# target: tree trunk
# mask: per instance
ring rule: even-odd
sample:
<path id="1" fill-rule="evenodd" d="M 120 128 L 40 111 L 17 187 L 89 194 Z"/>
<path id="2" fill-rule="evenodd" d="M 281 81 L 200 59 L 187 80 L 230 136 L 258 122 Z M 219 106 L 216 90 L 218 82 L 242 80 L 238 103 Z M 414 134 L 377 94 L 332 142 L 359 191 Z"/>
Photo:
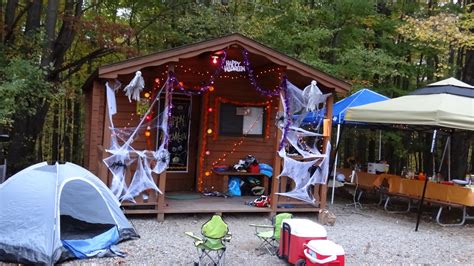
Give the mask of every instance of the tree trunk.
<path id="1" fill-rule="evenodd" d="M 474 140 L 471 140 L 471 155 L 470 159 L 471 157 L 470 164 L 470 174 L 473 175 L 474 175 Z"/>
<path id="2" fill-rule="evenodd" d="M 60 104 L 56 103 L 51 107 L 54 108 L 53 113 L 52 133 L 51 150 L 51 157 L 53 162 L 59 161 L 59 153 L 58 149 L 59 143 L 59 132 L 58 134 L 59 128 L 59 116 L 60 114 L 59 109 L 59 105 Z"/>
<path id="3" fill-rule="evenodd" d="M 51 56 L 54 44 L 56 33 L 55 29 L 56 27 L 58 8 L 58 0 L 49 0 L 47 5 L 45 25 L 46 35 L 44 42 L 44 50 L 41 63 L 42 66 L 48 66 L 52 60 Z"/>
<path id="4" fill-rule="evenodd" d="M 390 162 L 390 166 L 389 171 L 394 174 L 398 173 L 398 166 L 399 160 L 394 155 L 394 148 L 392 143 L 391 142 L 387 142 L 384 149 L 383 158 L 388 162 Z"/>
<path id="5" fill-rule="evenodd" d="M 82 160 L 82 153 L 83 149 L 82 142 L 82 136 L 81 117 L 82 119 L 81 112 L 81 104 L 80 97 L 76 97 L 73 103 L 74 105 L 73 123 L 72 148 L 72 162 L 82 165 L 83 161 Z"/>
<path id="6" fill-rule="evenodd" d="M 350 165 L 347 160 L 349 157 L 354 156 L 353 151 L 352 153 L 353 147 L 352 149 L 353 145 L 352 139 L 350 135 L 353 132 L 347 131 L 345 132 L 347 133 L 343 144 L 344 144 L 344 155 L 345 156 L 341 157 L 341 161 L 343 161 L 343 164 L 344 168 L 349 168 L 350 166 Z"/>
<path id="7" fill-rule="evenodd" d="M 71 161 L 71 142 L 72 128 L 71 124 L 72 120 L 71 107 L 71 99 L 66 98 L 65 101 L 65 105 L 63 115 L 64 113 L 64 131 L 63 135 L 64 145 L 64 158 L 63 156 L 64 161 Z"/>
<path id="8" fill-rule="evenodd" d="M 83 0 L 78 0 L 75 4 L 75 0 L 67 0 L 65 5 L 63 22 L 59 33 L 54 45 L 51 56 L 54 64 L 54 69 L 60 69 L 64 61 L 64 57 L 66 53 L 71 46 L 74 39 L 75 33 L 74 25 L 75 21 L 81 17 L 82 13 L 82 6 Z M 51 81 L 57 81 L 59 77 L 58 76 L 59 72 L 53 71 L 54 75 L 48 75 L 47 79 Z"/>
<path id="9" fill-rule="evenodd" d="M 43 127 L 46 114 L 49 107 L 49 103 L 45 101 L 35 114 L 30 116 L 15 116 L 13 126 L 9 134 L 11 138 L 8 149 L 9 173 L 14 173 L 28 166 L 33 162 L 35 162 L 35 142 Z"/>
<path id="10" fill-rule="evenodd" d="M 374 161 L 379 158 L 375 155 L 378 154 L 378 150 L 379 146 L 377 144 L 376 146 L 376 141 L 378 144 L 378 135 L 376 130 L 370 133 L 375 133 L 375 139 L 373 138 L 370 139 L 368 145 L 368 162 L 376 162 Z M 377 140 L 377 141 L 375 140 L 376 138 Z M 377 148 L 375 147 L 377 146 Z M 377 149 L 377 153 L 376 150 Z"/>
<path id="11" fill-rule="evenodd" d="M 32 5 L 29 7 L 27 17 L 25 28 L 25 33 L 30 34 L 37 32 L 40 26 L 41 13 L 42 5 L 42 1 L 40 0 L 32 0 Z"/>
<path id="12" fill-rule="evenodd" d="M 2 41 L 3 43 L 4 37 L 4 32 L 5 28 L 4 19 L 4 11 L 3 13 L 4 7 L 4 1 L 2 0 L 0 0 L 0 32 L 0 41 Z"/>
<path id="13" fill-rule="evenodd" d="M 361 166 L 365 166 L 367 161 L 367 156 L 366 158 L 367 152 L 366 153 L 367 143 L 367 138 L 364 131 L 360 130 L 358 130 L 357 134 L 358 136 L 356 146 L 356 158 L 357 162 L 361 164 Z"/>
<path id="14" fill-rule="evenodd" d="M 431 175 L 433 171 L 433 154 L 431 153 L 431 149 L 433 133 L 425 133 L 424 135 L 424 139 L 423 144 L 424 142 L 423 153 L 423 169 L 422 169 L 427 175 Z"/>
<path id="15" fill-rule="evenodd" d="M 467 163 L 468 163 L 469 139 L 469 133 L 465 132 L 460 132 L 458 133 L 454 133 L 452 139 L 452 153 L 453 159 L 451 163 L 451 174 L 452 178 L 459 179 L 463 179 L 467 172 L 468 168 Z"/>
<path id="16" fill-rule="evenodd" d="M 16 9 L 17 9 L 18 4 L 18 0 L 8 0 L 6 6 L 5 12 L 4 29 L 5 32 L 3 42 L 6 43 L 11 40 L 9 40 L 8 36 L 11 36 L 11 32 L 12 32 L 15 20 Z"/>

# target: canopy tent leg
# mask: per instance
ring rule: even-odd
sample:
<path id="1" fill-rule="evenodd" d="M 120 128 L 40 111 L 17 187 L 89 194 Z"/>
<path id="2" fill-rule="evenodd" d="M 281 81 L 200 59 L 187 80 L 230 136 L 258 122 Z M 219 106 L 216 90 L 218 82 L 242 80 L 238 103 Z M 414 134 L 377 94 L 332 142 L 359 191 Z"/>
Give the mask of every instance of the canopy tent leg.
<path id="1" fill-rule="evenodd" d="M 331 204 L 333 204 L 334 200 L 335 189 L 336 177 L 336 173 L 338 158 L 338 150 L 340 134 L 341 125 L 338 123 L 337 129 L 336 140 L 336 147 L 334 163 L 333 174 L 332 192 L 331 195 Z"/>
<path id="2" fill-rule="evenodd" d="M 449 137 L 448 155 L 448 180 L 451 181 L 451 134 Z"/>
<path id="3" fill-rule="evenodd" d="M 428 178 L 425 178 L 422 195 L 419 204 L 416 226 L 415 231 L 418 231 L 419 223 L 421 217 L 422 209 L 423 204 L 425 196 L 427 184 L 428 182 Z M 437 130 L 433 130 L 433 135 L 431 147 L 431 153 L 434 157 L 434 151 L 436 140 Z M 435 174 L 435 166 L 433 166 L 433 177 Z"/>
<path id="4" fill-rule="evenodd" d="M 382 148 L 382 130 L 379 129 L 379 145 L 378 154 L 378 158 L 379 162 L 381 160 Z"/>
<path id="5" fill-rule="evenodd" d="M 452 137 L 448 136 L 446 141 L 444 149 L 443 148 L 443 153 L 441 158 L 440 163 L 438 170 L 439 174 L 440 173 L 442 169 L 445 156 L 448 149 L 450 145 L 450 142 L 451 138 Z M 449 163 L 450 164 L 448 160 L 448 168 L 449 167 Z M 448 153 L 448 158 L 449 159 L 450 159 L 449 156 L 450 157 Z M 448 171 L 449 173 L 449 170 Z"/>

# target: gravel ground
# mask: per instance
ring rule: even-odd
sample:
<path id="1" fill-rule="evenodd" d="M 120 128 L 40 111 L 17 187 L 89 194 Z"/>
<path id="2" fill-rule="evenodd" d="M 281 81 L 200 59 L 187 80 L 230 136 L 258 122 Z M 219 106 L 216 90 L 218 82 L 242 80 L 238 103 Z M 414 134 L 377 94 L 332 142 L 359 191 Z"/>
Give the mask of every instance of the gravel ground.
<path id="1" fill-rule="evenodd" d="M 332 226 L 325 226 L 329 239 L 343 246 L 346 256 L 346 263 L 351 265 L 358 264 L 470 264 L 474 263 L 474 252 L 472 252 L 472 243 L 474 243 L 474 225 L 472 221 L 461 227 L 442 227 L 436 224 L 429 213 L 423 216 L 418 232 L 414 231 L 416 219 L 416 213 L 400 214 L 387 214 L 382 207 L 372 204 L 365 204 L 362 209 L 346 206 L 349 200 L 341 200 L 329 208 L 337 215 L 336 225 Z M 184 235 L 184 231 L 200 232 L 201 226 L 211 215 L 166 215 L 164 223 L 159 223 L 154 218 L 139 217 L 132 217 L 131 221 L 141 236 L 139 240 L 127 241 L 118 245 L 120 249 L 129 255 L 125 258 L 100 258 L 81 261 L 72 261 L 65 264 L 116 264 L 139 265 L 190 265 L 197 257 L 192 239 Z M 286 265 L 284 261 L 255 249 L 259 243 L 258 239 L 253 235 L 254 230 L 247 225 L 254 223 L 259 224 L 271 223 L 265 214 L 225 214 L 224 219 L 228 223 L 233 235 L 226 254 L 226 264 L 231 265 Z M 317 217 L 313 214 L 295 214 L 296 218 L 305 218 L 317 221 Z"/>

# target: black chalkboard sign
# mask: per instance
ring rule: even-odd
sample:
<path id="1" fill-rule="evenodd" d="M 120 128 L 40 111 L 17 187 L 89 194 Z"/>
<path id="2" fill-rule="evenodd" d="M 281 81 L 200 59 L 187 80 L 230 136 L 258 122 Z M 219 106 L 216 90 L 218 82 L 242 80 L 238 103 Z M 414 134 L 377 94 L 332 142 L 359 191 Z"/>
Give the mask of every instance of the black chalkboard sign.
<path id="1" fill-rule="evenodd" d="M 169 135 L 168 150 L 170 153 L 170 162 L 167 171 L 184 172 L 188 172 L 188 159 L 189 137 L 191 114 L 191 103 L 190 99 L 172 99 L 173 106 L 171 116 L 169 119 Z"/>

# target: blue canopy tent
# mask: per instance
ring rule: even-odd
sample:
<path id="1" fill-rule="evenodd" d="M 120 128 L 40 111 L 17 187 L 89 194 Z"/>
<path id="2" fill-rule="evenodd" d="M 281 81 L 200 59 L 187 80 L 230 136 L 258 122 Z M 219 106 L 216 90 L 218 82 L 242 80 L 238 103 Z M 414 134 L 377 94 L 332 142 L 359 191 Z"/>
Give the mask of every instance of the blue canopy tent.
<path id="1" fill-rule="evenodd" d="M 331 205 L 334 201 L 335 183 L 335 176 L 338 159 L 338 148 L 341 129 L 341 124 L 351 124 L 355 125 L 358 124 L 360 125 L 365 123 L 351 122 L 345 120 L 345 115 L 348 109 L 348 108 L 365 105 L 371 103 L 383 101 L 390 99 L 385 96 L 366 88 L 364 88 L 349 96 L 339 101 L 333 105 L 333 124 L 337 124 L 336 145 L 336 152 L 334 162 L 334 169 L 333 173 L 334 179 L 332 184 Z M 381 156 L 381 141 L 379 137 L 379 160 Z M 305 120 L 309 117 L 307 116 Z"/>

